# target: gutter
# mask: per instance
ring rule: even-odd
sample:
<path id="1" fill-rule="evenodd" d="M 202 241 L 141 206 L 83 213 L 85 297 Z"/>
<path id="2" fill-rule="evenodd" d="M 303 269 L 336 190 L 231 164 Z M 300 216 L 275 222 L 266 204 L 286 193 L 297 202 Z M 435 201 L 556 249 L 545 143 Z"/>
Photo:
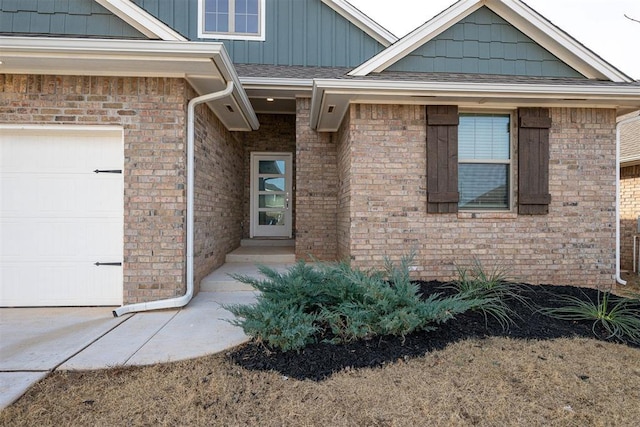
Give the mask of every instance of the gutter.
<path id="1" fill-rule="evenodd" d="M 620 215 L 620 156 L 621 134 L 621 129 L 623 125 L 640 120 L 640 116 L 636 116 L 628 119 L 623 120 L 617 123 L 616 128 L 616 269 L 615 278 L 616 282 L 622 285 L 626 285 L 628 283 L 621 278 L 620 257 L 621 236 Z"/>
<path id="2" fill-rule="evenodd" d="M 195 158 L 195 109 L 199 104 L 212 101 L 230 96 L 234 89 L 234 82 L 228 81 L 226 89 L 194 98 L 188 104 L 187 119 L 188 123 L 187 136 L 187 225 L 186 248 L 186 291 L 183 296 L 174 298 L 134 304 L 123 306 L 113 311 L 114 317 L 118 317 L 124 314 L 135 312 L 173 308 L 180 308 L 186 306 L 193 297 L 194 289 L 194 196 L 195 173 L 194 168 Z"/>

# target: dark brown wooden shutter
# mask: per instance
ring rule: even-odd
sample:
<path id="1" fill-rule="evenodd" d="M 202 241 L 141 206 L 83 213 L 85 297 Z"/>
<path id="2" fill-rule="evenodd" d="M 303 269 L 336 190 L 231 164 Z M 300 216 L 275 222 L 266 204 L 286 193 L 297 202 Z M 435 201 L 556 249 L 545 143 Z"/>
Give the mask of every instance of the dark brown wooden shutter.
<path id="1" fill-rule="evenodd" d="M 541 215 L 548 214 L 551 197 L 549 193 L 549 131 L 551 124 L 548 108 L 520 108 L 518 112 L 518 123 L 519 127 L 518 140 L 518 196 L 519 214 L 528 215 Z"/>
<path id="2" fill-rule="evenodd" d="M 426 116 L 427 120 L 427 213 L 457 213 L 459 200 L 458 185 L 458 106 L 427 106 Z"/>

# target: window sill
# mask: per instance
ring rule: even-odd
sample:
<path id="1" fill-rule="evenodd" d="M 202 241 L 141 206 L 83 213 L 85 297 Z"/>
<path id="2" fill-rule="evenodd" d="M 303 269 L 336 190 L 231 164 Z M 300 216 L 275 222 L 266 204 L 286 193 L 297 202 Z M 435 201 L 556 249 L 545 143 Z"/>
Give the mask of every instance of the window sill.
<path id="1" fill-rule="evenodd" d="M 250 34 L 241 34 L 219 33 L 205 33 L 199 32 L 197 36 L 201 39 L 231 40 L 254 41 L 265 41 L 265 38 L 264 34 L 248 35 Z"/>
<path id="2" fill-rule="evenodd" d="M 514 212 L 508 212 L 504 211 L 500 212 L 499 211 L 489 212 L 473 212 L 467 211 L 465 212 L 458 212 L 457 216 L 459 220 L 460 219 L 517 219 L 518 214 Z"/>

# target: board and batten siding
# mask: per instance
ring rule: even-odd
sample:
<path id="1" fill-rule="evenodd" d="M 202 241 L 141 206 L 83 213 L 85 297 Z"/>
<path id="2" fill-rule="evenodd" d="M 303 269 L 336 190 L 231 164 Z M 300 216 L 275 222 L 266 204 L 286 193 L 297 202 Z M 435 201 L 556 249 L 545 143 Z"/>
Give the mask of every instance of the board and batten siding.
<path id="1" fill-rule="evenodd" d="M 93 0 L 71 0 L 67 1 L 49 0 L 0 0 L 0 33 L 6 34 L 11 33 L 37 35 L 45 35 L 139 39 L 146 39 L 146 37 L 128 24 Z"/>
<path id="2" fill-rule="evenodd" d="M 192 41 L 222 41 L 235 64 L 255 64 L 332 67 L 356 67 L 384 49 L 384 47 L 356 26 L 319 0 L 266 0 L 266 41 L 198 39 L 198 0 L 191 0 L 186 8 L 183 0 L 132 0 L 139 6 Z"/>
<path id="3" fill-rule="evenodd" d="M 527 76 L 585 78 L 502 18 L 486 7 L 482 7 L 386 69 L 390 71 L 421 72 L 440 72 Z"/>

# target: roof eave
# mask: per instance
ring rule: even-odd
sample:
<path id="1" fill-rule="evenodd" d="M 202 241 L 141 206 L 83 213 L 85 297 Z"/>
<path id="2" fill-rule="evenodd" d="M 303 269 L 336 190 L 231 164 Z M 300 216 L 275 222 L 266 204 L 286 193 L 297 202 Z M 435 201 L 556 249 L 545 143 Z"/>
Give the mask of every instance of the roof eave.
<path id="1" fill-rule="evenodd" d="M 577 107 L 596 106 L 600 108 L 640 108 L 640 86 L 606 86 L 561 84 L 557 85 L 535 83 L 525 84 L 448 82 L 352 80 L 318 79 L 314 81 L 311 110 L 311 127 L 319 131 L 336 131 L 341 123 L 349 104 L 354 102 L 367 103 L 408 103 L 422 105 L 437 103 L 445 103 L 486 108 L 499 106 L 509 108 L 526 105 Z"/>
<path id="2" fill-rule="evenodd" d="M 160 77 L 185 78 L 199 94 L 209 93 L 223 89 L 229 81 L 234 81 L 234 90 L 231 99 L 221 100 L 209 106 L 228 129 L 245 131 L 257 129 L 259 124 L 248 97 L 242 86 L 231 61 L 222 43 L 196 43 L 172 41 L 89 39 L 14 37 L 0 37 L 0 72 L 6 74 L 32 74 L 131 77 Z M 226 107 L 232 103 L 231 111 Z"/>

